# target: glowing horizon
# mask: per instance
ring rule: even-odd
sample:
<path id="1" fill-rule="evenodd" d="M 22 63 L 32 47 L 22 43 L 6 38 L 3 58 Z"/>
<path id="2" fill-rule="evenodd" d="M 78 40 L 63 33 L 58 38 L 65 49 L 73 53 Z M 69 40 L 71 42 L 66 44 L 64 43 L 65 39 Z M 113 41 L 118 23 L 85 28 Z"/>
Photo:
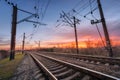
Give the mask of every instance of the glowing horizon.
<path id="1" fill-rule="evenodd" d="M 63 42 L 65 40 L 61 41 L 57 40 L 58 41 L 51 42 L 47 42 L 41 43 L 40 47 L 43 48 L 54 48 L 52 47 L 61 48 L 75 48 L 76 46 L 76 45 L 75 41 L 69 41 L 65 42 L 67 41 Z M 86 48 L 93 47 L 94 48 L 99 47 L 103 47 L 103 44 L 101 40 L 99 39 L 100 40 L 90 39 L 86 40 L 88 39 L 84 40 L 86 39 L 81 40 L 83 39 L 79 40 L 78 41 L 78 47 L 81 48 Z M 119 46 L 120 46 L 120 41 L 116 40 L 116 37 L 112 37 L 111 41 L 112 47 Z M 25 49 L 34 49 L 38 48 L 38 45 L 34 43 L 32 44 L 25 44 Z M 7 50 L 11 49 L 10 48 L 10 45 L 3 45 L 5 46 L 0 46 L 1 51 L 2 49 Z M 21 50 L 22 48 L 22 46 L 20 45 L 16 45 L 16 50 Z M 107 44 L 105 42 L 104 40 L 104 44 Z"/>

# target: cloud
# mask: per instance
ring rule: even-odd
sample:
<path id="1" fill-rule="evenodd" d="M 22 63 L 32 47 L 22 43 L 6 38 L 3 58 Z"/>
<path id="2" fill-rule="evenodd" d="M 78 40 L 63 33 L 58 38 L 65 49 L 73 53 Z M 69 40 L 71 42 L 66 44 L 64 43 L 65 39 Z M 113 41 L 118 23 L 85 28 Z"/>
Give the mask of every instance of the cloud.
<path id="1" fill-rule="evenodd" d="M 115 20 L 113 21 L 109 21 L 108 25 L 108 29 L 111 36 L 115 36 L 119 37 L 120 36 L 120 21 L 119 23 L 120 20 Z M 119 38 L 119 39 L 120 39 L 120 38 Z"/>
<path id="2" fill-rule="evenodd" d="M 85 28 L 81 28 L 79 29 L 78 27 L 77 31 L 78 39 L 80 40 L 84 39 L 88 39 L 92 38 L 92 39 L 98 36 L 97 31 L 91 29 Z M 57 32 L 54 34 L 54 38 L 57 38 L 55 39 L 60 38 L 67 40 L 74 40 L 75 38 L 74 27 L 72 30 L 68 31 Z"/>
<path id="3" fill-rule="evenodd" d="M 10 43 L 10 40 L 5 40 L 2 36 L 0 39 L 0 46 L 7 45 L 11 44 Z"/>

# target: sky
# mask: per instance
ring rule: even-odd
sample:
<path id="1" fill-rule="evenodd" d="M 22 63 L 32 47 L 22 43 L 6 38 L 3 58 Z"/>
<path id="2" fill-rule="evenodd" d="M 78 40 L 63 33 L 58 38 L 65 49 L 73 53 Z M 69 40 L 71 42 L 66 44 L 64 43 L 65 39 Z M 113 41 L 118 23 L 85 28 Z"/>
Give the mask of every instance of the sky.
<path id="1" fill-rule="evenodd" d="M 55 45 L 75 42 L 74 29 L 75 28 L 71 27 L 68 23 L 63 22 L 64 18 L 60 18 L 60 13 L 61 15 L 63 10 L 67 15 L 71 15 L 70 18 L 73 21 L 72 16 L 74 16 L 81 21 L 77 25 L 77 29 L 78 41 L 81 42 L 79 45 L 82 46 L 82 42 L 90 40 L 91 41 L 100 41 L 100 37 L 98 33 L 97 29 L 95 25 L 91 25 L 90 21 L 93 20 L 97 19 L 99 20 L 100 19 L 99 12 L 97 4 L 97 0 L 0 0 L 0 49 L 3 49 L 11 47 L 10 46 L 11 31 L 12 13 L 12 6 L 7 3 L 7 2 L 11 2 L 12 3 L 17 4 L 18 9 L 20 9 L 33 13 L 37 12 L 39 16 L 39 19 L 33 17 L 30 19 L 29 20 L 41 22 L 42 23 L 47 25 L 41 25 L 28 22 L 25 22 L 25 21 L 18 24 L 17 23 L 16 42 L 16 46 L 21 46 L 22 42 L 23 35 L 24 31 L 26 35 L 26 45 L 30 47 L 33 46 L 37 46 L 36 42 L 37 43 L 39 41 L 41 42 L 41 46 L 53 46 Z M 119 34 L 120 28 L 120 0 L 100 0 L 101 2 L 107 25 L 107 26 L 111 41 L 118 45 L 118 42 L 120 45 L 120 32 Z M 19 21 L 31 15 L 31 14 L 26 13 L 18 10 L 17 22 L 18 21 Z M 103 29 L 101 23 L 99 23 L 97 24 L 100 31 L 103 39 L 104 39 L 104 34 Z M 92 15 L 87 13 L 96 8 Z M 74 9 L 77 12 L 73 12 Z M 86 16 L 85 18 L 83 17 Z M 35 8 L 36 6 L 36 10 Z"/>

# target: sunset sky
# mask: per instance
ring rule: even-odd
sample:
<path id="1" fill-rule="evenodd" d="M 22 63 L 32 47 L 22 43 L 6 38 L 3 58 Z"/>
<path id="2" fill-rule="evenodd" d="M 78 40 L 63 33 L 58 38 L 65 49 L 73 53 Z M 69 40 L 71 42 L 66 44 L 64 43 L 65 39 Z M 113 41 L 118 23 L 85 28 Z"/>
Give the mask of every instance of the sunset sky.
<path id="1" fill-rule="evenodd" d="M 96 41 L 100 41 L 100 38 L 95 25 L 91 25 L 90 20 L 95 20 L 95 18 L 100 19 L 99 12 L 98 8 L 97 8 L 97 0 L 11 0 L 7 0 L 7 1 L 12 2 L 17 5 L 18 8 L 34 13 L 37 11 L 34 9 L 35 5 L 38 9 L 38 13 L 40 18 L 38 20 L 35 18 L 31 18 L 31 20 L 38 21 L 42 23 L 47 24 L 46 26 L 41 25 L 37 25 L 36 28 L 33 23 L 25 22 L 23 22 L 19 24 L 17 24 L 17 28 L 16 41 L 17 46 L 21 46 L 22 42 L 23 33 L 25 32 L 26 34 L 26 45 L 31 46 L 33 45 L 36 46 L 36 42 L 41 41 L 41 46 L 45 47 L 46 45 L 47 47 L 52 45 L 52 46 L 62 43 L 60 44 L 65 44 L 70 43 L 75 41 L 74 32 L 74 28 L 67 24 L 61 21 L 63 20 L 60 18 L 60 14 L 63 10 L 65 13 L 69 13 L 72 14 L 77 17 L 76 18 L 80 20 L 80 24 L 77 24 L 77 29 L 79 45 L 81 45 L 78 47 L 83 47 L 81 46 L 86 44 L 81 42 L 87 41 L 89 40 L 94 42 Z M 101 2 L 105 17 L 110 38 L 114 44 L 114 45 L 119 44 L 120 46 L 120 0 L 100 0 Z M 0 0 L 0 49 L 2 49 L 9 48 L 10 44 L 11 31 L 12 13 L 12 6 L 8 5 L 6 1 L 5 0 Z M 18 21 L 29 16 L 31 15 L 20 11 L 18 11 Z M 104 38 L 103 29 L 101 23 L 99 23 L 98 26 L 104 40 Z M 97 9 L 93 12 L 94 17 L 90 14 L 87 15 L 85 19 L 84 16 L 85 15 L 89 12 L 95 8 Z M 76 13 L 72 13 L 72 9 L 76 10 Z M 89 1 L 90 1 L 92 2 L 90 3 Z M 59 22 L 56 21 L 59 20 Z M 78 13 L 80 14 L 75 14 Z"/>

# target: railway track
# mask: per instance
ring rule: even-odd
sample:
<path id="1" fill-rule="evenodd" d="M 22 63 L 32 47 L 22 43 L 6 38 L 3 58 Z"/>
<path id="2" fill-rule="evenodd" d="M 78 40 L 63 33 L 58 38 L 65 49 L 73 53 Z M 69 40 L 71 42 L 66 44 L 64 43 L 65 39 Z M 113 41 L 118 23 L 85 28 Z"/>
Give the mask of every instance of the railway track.
<path id="1" fill-rule="evenodd" d="M 81 61 L 79 60 L 92 63 L 100 64 L 111 65 L 115 65 L 120 66 L 120 59 L 116 58 L 106 57 L 92 56 L 81 55 L 77 54 L 72 54 L 58 53 L 60 54 L 53 52 L 41 52 L 48 55 L 56 56 L 63 57 L 64 57 L 72 59 L 75 59 Z"/>
<path id="2" fill-rule="evenodd" d="M 37 64 L 37 66 L 38 64 L 41 70 L 42 68 L 42 70 L 46 76 L 47 76 L 49 80 L 120 80 L 120 79 L 112 76 L 101 73 L 90 69 L 88 69 L 84 67 L 79 66 L 68 62 L 63 61 L 47 56 L 46 56 L 42 54 L 30 54 Z"/>
<path id="3" fill-rule="evenodd" d="M 115 59 L 111 58 L 110 57 L 110 61 L 108 60 L 100 59 L 104 57 L 99 58 L 101 57 L 98 58 L 99 60 L 97 60 L 96 61 L 97 57 L 95 57 L 92 59 L 91 60 L 92 55 L 91 58 L 89 55 L 89 57 L 85 56 L 87 57 L 83 56 L 86 57 L 84 58 L 79 57 L 80 55 L 77 56 L 76 54 L 74 58 L 74 54 L 63 54 L 57 53 L 59 54 L 55 53 L 47 52 L 49 53 L 45 52 L 38 52 L 41 54 L 47 55 L 58 59 L 63 60 L 63 61 L 72 63 L 77 65 L 91 69 L 97 71 L 110 75 L 117 77 L 119 77 L 120 79 L 120 67 L 119 63 L 120 63 L 119 59 Z M 110 62 L 114 62 L 112 64 L 108 63 Z M 104 56 L 105 59 L 109 59 L 109 58 L 105 58 Z M 90 59 L 88 58 L 90 57 Z M 84 55 L 81 55 L 82 56 Z M 105 63 L 102 63 L 103 62 Z M 94 59 L 95 58 L 95 60 Z"/>

